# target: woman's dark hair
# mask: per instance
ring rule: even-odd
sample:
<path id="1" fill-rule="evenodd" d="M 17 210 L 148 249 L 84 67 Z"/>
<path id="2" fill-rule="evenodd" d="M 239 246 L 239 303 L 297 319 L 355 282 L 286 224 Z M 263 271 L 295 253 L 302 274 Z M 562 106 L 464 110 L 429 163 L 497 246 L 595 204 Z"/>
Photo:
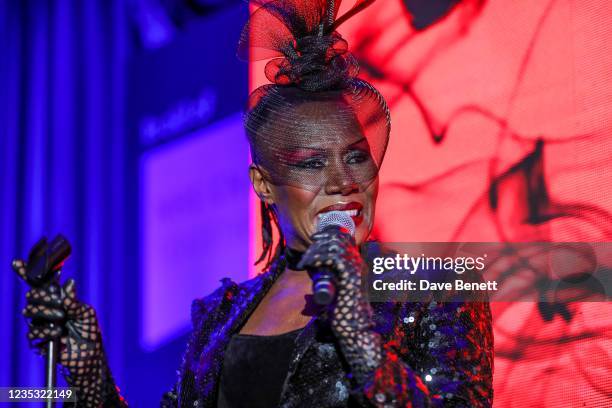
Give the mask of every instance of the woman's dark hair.
<path id="1" fill-rule="evenodd" d="M 260 211 L 262 227 L 262 252 L 257 260 L 255 264 L 259 264 L 264 261 L 266 262 L 264 269 L 268 269 L 273 262 L 282 254 L 285 248 L 285 241 L 282 230 L 280 227 L 276 213 L 272 207 L 263 201 L 260 201 Z M 274 251 L 272 249 L 274 237 L 273 230 L 275 227 L 279 236 L 277 245 Z"/>

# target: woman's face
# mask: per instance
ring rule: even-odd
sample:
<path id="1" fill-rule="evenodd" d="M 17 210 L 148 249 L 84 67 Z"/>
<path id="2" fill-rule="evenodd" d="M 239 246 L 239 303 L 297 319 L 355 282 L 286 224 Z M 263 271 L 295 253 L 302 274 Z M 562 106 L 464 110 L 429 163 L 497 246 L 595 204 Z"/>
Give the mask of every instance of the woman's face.
<path id="1" fill-rule="evenodd" d="M 293 186 L 272 186 L 271 189 L 274 200 L 273 208 L 276 210 L 279 222 L 288 246 L 297 250 L 305 250 L 310 244 L 310 236 L 316 231 L 319 215 L 330 210 L 347 211 L 355 223 L 355 238 L 358 245 L 365 242 L 372 229 L 375 212 L 375 205 L 378 192 L 378 177 L 375 177 L 372 181 L 364 185 L 354 184 L 324 186 L 319 192 Z"/>
<path id="2" fill-rule="evenodd" d="M 356 118 L 345 115 L 334 115 L 334 105 L 311 104 L 300 107 L 299 113 L 311 119 L 306 123 L 302 123 L 291 128 L 279 129 L 278 125 L 266 139 L 269 147 L 258 152 L 258 156 L 263 158 L 264 163 L 251 167 L 251 179 L 258 196 L 274 208 L 288 246 L 297 250 L 305 250 L 310 244 L 310 236 L 315 232 L 320 214 L 330 211 L 346 211 L 355 223 L 355 239 L 359 245 L 366 240 L 373 226 L 375 205 L 378 191 L 377 167 L 370 153 L 369 145 Z"/>

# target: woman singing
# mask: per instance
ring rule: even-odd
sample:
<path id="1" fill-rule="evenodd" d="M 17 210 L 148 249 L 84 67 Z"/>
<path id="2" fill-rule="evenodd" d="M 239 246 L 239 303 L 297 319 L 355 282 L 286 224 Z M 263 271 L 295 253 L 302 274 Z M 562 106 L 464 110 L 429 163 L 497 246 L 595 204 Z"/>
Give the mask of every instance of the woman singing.
<path id="1" fill-rule="evenodd" d="M 267 262 L 267 271 L 239 285 L 227 278 L 215 292 L 192 303 L 193 330 L 179 372 L 177 385 L 161 399 L 164 407 L 254 408 L 259 407 L 487 407 L 492 405 L 492 332 L 489 305 L 484 302 L 369 302 L 359 286 L 370 256 L 363 247 L 373 226 L 378 186 L 378 172 L 387 146 L 390 129 L 389 110 L 383 97 L 372 85 L 356 77 L 357 63 L 347 51 L 347 44 L 336 31 L 340 24 L 371 2 L 361 1 L 342 17 L 336 18 L 340 1 L 284 0 L 263 3 L 252 15 L 240 41 L 239 54 L 255 59 L 272 58 L 265 68 L 271 83 L 252 92 L 244 120 L 253 159 L 248 173 L 260 201 L 264 250 L 258 262 Z M 77 299 L 72 280 L 60 288 L 52 286 L 34 288 L 28 292 L 25 315 L 32 320 L 28 337 L 40 351 L 49 339 L 61 339 L 60 363 L 69 384 L 78 389 L 79 407 L 126 406 L 109 372 L 94 309 Z M 323 266 L 334 272 L 335 298 L 329 306 L 316 306 L 312 296 L 312 270 Z M 322 214 L 340 210 L 352 219 L 355 231 L 337 227 L 315 232 Z M 13 267 L 25 279 L 25 262 L 16 260 Z M 277 227 L 281 239 L 273 250 L 272 228 Z M 52 327 L 49 322 L 64 322 Z"/>

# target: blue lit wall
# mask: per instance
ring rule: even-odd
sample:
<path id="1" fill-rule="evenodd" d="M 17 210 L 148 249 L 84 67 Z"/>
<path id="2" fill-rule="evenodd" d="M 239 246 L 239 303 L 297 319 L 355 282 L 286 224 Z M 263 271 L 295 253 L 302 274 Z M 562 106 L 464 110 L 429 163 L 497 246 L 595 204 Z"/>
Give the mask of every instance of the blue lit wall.
<path id="1" fill-rule="evenodd" d="M 135 324 L 125 327 L 132 344 L 128 346 L 129 359 L 125 387 L 127 397 L 143 406 L 156 406 L 161 394 L 174 383 L 190 326 L 190 306 L 193 299 L 204 296 L 219 286 L 219 280 L 226 275 L 240 282 L 248 277 L 249 213 L 248 147 L 242 124 L 241 112 L 248 92 L 248 64 L 237 60 L 235 52 L 241 28 L 247 17 L 247 5 L 240 3 L 188 24 L 161 48 L 133 54 L 128 63 L 128 104 L 127 129 L 130 141 L 128 147 L 130 184 L 139 186 L 131 193 L 127 210 L 130 234 L 128 267 L 131 277 L 128 292 L 135 295 L 131 300 L 128 321 Z"/>
<path id="2" fill-rule="evenodd" d="M 219 280 L 226 276 L 240 282 L 248 277 L 249 212 L 248 197 L 250 186 L 246 169 L 248 161 L 248 145 L 243 131 L 242 116 L 233 115 L 177 141 L 145 153 L 142 158 L 141 177 L 141 311 L 141 343 L 144 349 L 154 351 L 170 340 L 184 333 L 191 327 L 190 314 L 191 301 L 211 292 L 219 286 Z"/>
<path id="3" fill-rule="evenodd" d="M 236 42 L 247 15 L 247 3 L 231 1 L 186 15 L 193 2 L 146 0 L 59 0 L 51 2 L 23 0 L 0 3 L 0 386 L 41 386 L 44 362 L 27 347 L 26 323 L 21 315 L 27 289 L 10 269 L 11 258 L 26 256 L 31 246 L 43 235 L 65 234 L 73 245 L 73 254 L 62 272 L 62 279 L 75 278 L 79 297 L 96 308 L 101 322 L 104 342 L 115 378 L 132 407 L 159 406 L 160 396 L 174 384 L 189 327 L 189 302 L 214 290 L 221 275 L 243 280 L 247 276 L 248 154 L 239 116 L 247 95 L 248 65 L 235 59 Z M 180 7 L 179 13 L 152 27 L 149 17 L 164 4 Z M 147 31 L 148 40 L 139 39 L 139 30 Z"/>

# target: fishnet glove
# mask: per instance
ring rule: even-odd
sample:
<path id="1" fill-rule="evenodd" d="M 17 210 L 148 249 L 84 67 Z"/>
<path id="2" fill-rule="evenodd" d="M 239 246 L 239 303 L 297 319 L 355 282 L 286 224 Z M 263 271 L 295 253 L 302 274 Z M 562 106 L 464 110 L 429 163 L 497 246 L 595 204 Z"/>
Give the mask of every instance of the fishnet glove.
<path id="1" fill-rule="evenodd" d="M 380 363 L 382 358 L 381 339 L 379 334 L 371 330 L 374 325 L 372 319 L 372 309 L 360 290 L 361 274 L 366 267 L 362 259 L 352 236 L 344 230 L 339 228 L 328 228 L 324 231 L 316 233 L 311 237 L 312 244 L 304 254 L 298 266 L 307 269 L 325 266 L 334 271 L 336 278 L 336 300 L 331 306 L 331 314 L 330 325 L 340 344 L 343 354 L 351 368 L 353 376 L 359 385 L 364 384 L 375 369 Z"/>
<path id="2" fill-rule="evenodd" d="M 27 335 L 30 346 L 42 355 L 46 354 L 46 345 L 51 340 L 59 340 L 59 363 L 68 384 L 76 389 L 77 407 L 126 407 L 127 404 L 120 395 L 110 372 L 102 345 L 101 335 L 95 310 L 89 305 L 81 303 L 77 300 L 74 280 L 70 279 L 61 287 L 54 283 L 33 287 L 26 293 L 26 306 L 22 312 L 28 320 L 29 329 Z M 26 273 L 26 263 L 21 260 L 15 260 L 12 267 L 20 277 L 29 284 Z"/>

